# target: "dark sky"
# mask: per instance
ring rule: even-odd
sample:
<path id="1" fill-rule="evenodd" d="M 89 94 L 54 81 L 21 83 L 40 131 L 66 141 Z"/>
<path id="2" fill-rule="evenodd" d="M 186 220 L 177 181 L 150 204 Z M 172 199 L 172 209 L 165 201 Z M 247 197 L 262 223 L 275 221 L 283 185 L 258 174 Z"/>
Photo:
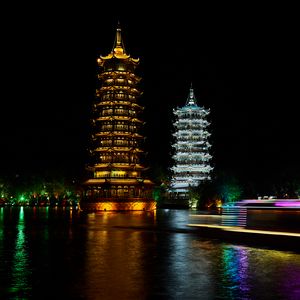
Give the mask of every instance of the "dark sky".
<path id="1" fill-rule="evenodd" d="M 80 176 L 85 164 L 90 110 L 96 86 L 96 60 L 98 55 L 107 55 L 112 48 L 117 21 L 120 21 L 127 53 L 140 58 L 141 62 L 138 72 L 142 77 L 141 89 L 144 93 L 141 101 L 145 108 L 144 116 L 147 139 L 146 148 L 150 165 L 160 165 L 164 168 L 168 167 L 170 148 L 170 137 L 172 109 L 185 104 L 191 81 L 199 104 L 211 109 L 211 126 L 214 161 L 215 168 L 229 170 L 247 179 L 260 180 L 264 178 L 274 178 L 284 173 L 299 175 L 300 164 L 299 153 L 299 71 L 296 19 L 292 7 L 252 6 L 206 6 L 164 7 L 156 6 L 132 9 L 110 5 L 93 7 L 69 5 L 64 7 L 56 5 L 31 6 L 27 3 L 22 7 L 17 5 L 3 10 L 2 38 L 1 138 L 1 174 L 48 171 L 69 175 Z"/>

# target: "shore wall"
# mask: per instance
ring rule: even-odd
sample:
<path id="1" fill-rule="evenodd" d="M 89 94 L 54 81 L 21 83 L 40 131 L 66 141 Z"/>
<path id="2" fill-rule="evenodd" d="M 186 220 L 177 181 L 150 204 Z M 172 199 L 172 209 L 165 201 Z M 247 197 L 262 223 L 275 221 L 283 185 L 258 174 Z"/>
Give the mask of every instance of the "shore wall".
<path id="1" fill-rule="evenodd" d="M 154 201 L 136 201 L 130 202 L 132 201 L 112 202 L 81 202 L 79 207 L 83 210 L 90 211 L 151 211 L 156 209 L 156 202 Z"/>

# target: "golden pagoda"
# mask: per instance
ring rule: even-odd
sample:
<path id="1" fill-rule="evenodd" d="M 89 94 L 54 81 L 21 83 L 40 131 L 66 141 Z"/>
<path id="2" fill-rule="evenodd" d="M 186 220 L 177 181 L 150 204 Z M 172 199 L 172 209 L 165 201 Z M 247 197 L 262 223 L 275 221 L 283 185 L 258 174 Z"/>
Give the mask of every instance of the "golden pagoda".
<path id="1" fill-rule="evenodd" d="M 140 130 L 144 123 L 139 117 L 144 108 L 136 102 L 142 93 L 136 88 L 141 79 L 135 73 L 136 68 L 139 64 L 139 59 L 135 59 L 126 53 L 123 43 L 120 26 L 118 24 L 115 40 L 112 51 L 106 56 L 101 56 L 97 60 L 100 71 L 98 75 L 99 89 L 96 90 L 96 100 L 93 108 L 94 116 L 92 120 L 94 131 L 92 135 L 93 146 L 90 152 L 94 160 L 89 168 L 94 175 L 84 183 L 84 196 L 80 204 L 82 209 L 91 210 L 113 211 L 134 210 L 152 210 L 157 207 L 152 197 L 153 182 L 142 177 L 142 172 L 146 169 L 141 163 L 141 157 L 144 153 L 141 147 L 144 137 L 140 134 Z"/>

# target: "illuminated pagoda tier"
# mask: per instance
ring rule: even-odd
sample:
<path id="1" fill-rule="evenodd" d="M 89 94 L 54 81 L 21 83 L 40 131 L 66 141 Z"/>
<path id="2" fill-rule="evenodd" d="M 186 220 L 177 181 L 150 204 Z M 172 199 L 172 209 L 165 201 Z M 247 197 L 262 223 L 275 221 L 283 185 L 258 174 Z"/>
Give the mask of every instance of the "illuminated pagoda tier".
<path id="1" fill-rule="evenodd" d="M 203 182 L 210 180 L 210 175 L 213 168 L 210 164 L 212 157 L 209 152 L 211 146 L 208 140 L 210 136 L 208 129 L 210 124 L 207 119 L 210 112 L 209 110 L 197 105 L 197 104 L 192 86 L 191 86 L 186 104 L 183 107 L 174 109 L 173 112 L 176 119 L 174 126 L 174 134 L 175 141 L 172 146 L 174 150 L 173 160 L 174 164 L 171 169 L 173 174 L 170 187 L 170 197 L 178 200 L 183 199 L 187 200 L 189 196 L 189 188 L 197 186 Z"/>
<path id="2" fill-rule="evenodd" d="M 155 202 L 152 197 L 153 182 L 141 176 L 145 168 L 140 161 L 144 152 L 141 147 L 144 139 L 140 132 L 144 122 L 139 118 L 144 108 L 137 103 L 141 93 L 137 87 L 141 79 L 135 73 L 136 68 L 139 64 L 139 59 L 135 59 L 126 53 L 123 43 L 120 26 L 118 26 L 112 51 L 106 56 L 100 56 L 97 61 L 100 71 L 98 75 L 99 88 L 96 92 L 96 100 L 93 108 L 94 112 L 92 141 L 93 145 L 90 150 L 93 161 L 89 169 L 93 172 L 93 176 L 85 182 L 85 193 L 81 205 L 81 209 L 96 210 L 152 210 L 156 208 Z"/>

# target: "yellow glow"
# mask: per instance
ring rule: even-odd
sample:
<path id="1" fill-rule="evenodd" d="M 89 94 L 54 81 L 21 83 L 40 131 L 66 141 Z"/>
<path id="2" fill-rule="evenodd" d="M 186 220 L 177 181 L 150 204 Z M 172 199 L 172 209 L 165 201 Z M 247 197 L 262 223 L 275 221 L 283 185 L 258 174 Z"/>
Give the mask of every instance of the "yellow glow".
<path id="1" fill-rule="evenodd" d="M 217 208 L 223 207 L 222 206 L 222 200 L 221 199 L 217 199 L 215 202 Z"/>
<path id="2" fill-rule="evenodd" d="M 86 203 L 82 203 L 82 207 L 86 208 L 84 209 L 95 211 L 93 210 L 102 211 L 152 211 L 156 209 L 156 204 L 155 202 L 151 200 L 152 201 L 135 201 L 129 202 L 131 201 L 125 202 L 104 202 Z"/>
<path id="3" fill-rule="evenodd" d="M 111 173 L 112 177 L 122 177 L 126 175 L 126 171 L 112 171 Z"/>
<path id="4" fill-rule="evenodd" d="M 286 232 L 272 231 L 254 230 L 247 229 L 233 228 L 229 228 L 231 229 L 226 229 L 224 230 L 231 231 L 235 231 L 249 233 L 265 234 L 274 235 L 291 236 L 293 236 L 300 237 L 300 233 Z"/>
<path id="5" fill-rule="evenodd" d="M 264 234 L 273 235 L 292 236 L 300 237 L 300 233 L 288 232 L 274 231 L 254 230 L 249 229 L 245 229 L 241 227 L 224 226 L 220 225 L 199 224 L 198 224 L 187 224 L 187 226 L 196 227 L 216 228 L 226 231 L 238 232 L 249 233 Z"/>
<path id="6" fill-rule="evenodd" d="M 215 218 L 213 219 L 217 218 L 220 219 L 225 216 L 217 215 L 212 215 L 206 214 L 208 215 L 203 214 L 205 215 L 190 215 L 190 217 L 203 218 Z"/>
<path id="7" fill-rule="evenodd" d="M 110 172 L 106 171 L 96 171 L 95 173 L 95 177 L 99 178 L 100 177 L 105 177 L 109 176 Z"/>

